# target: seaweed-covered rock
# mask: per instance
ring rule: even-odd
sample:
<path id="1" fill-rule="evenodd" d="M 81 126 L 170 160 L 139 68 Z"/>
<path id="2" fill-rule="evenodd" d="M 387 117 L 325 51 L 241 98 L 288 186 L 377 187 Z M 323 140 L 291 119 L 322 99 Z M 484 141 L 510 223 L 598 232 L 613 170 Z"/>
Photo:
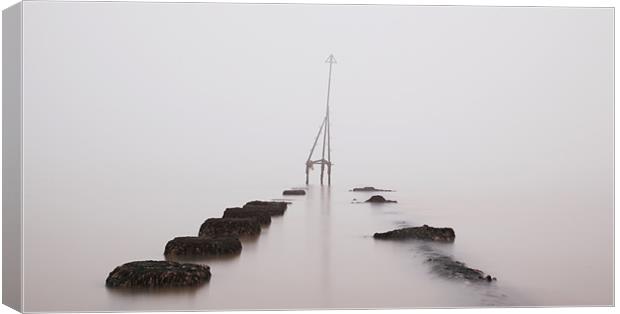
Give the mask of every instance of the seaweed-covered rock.
<path id="1" fill-rule="evenodd" d="M 306 195 L 306 194 L 305 190 L 297 189 L 292 189 L 288 190 L 284 190 L 283 192 L 283 195 Z"/>
<path id="2" fill-rule="evenodd" d="M 247 203 L 243 207 L 244 209 L 262 211 L 267 213 L 271 216 L 276 216 L 283 215 L 287 208 L 288 203 L 284 202 L 278 202 L 272 201 L 268 202 L 264 201 L 252 201 Z"/>
<path id="3" fill-rule="evenodd" d="M 271 207 L 279 209 L 287 209 L 289 202 L 281 201 L 265 201 L 256 200 L 248 202 L 243 206 L 258 206 Z"/>
<path id="4" fill-rule="evenodd" d="M 242 245 L 238 238 L 232 237 L 227 237 L 211 238 L 186 236 L 188 237 L 177 237 L 167 243 L 165 247 L 164 254 L 167 257 L 197 257 L 212 256 L 241 253 Z"/>
<path id="5" fill-rule="evenodd" d="M 257 220 L 253 218 L 209 218 L 200 226 L 198 237 L 214 237 L 231 236 L 235 237 L 242 236 L 254 236 L 260 234 L 261 228 Z"/>
<path id="6" fill-rule="evenodd" d="M 462 279 L 477 282 L 488 282 L 495 281 L 496 278 L 486 274 L 480 270 L 468 267 L 464 263 L 455 260 L 450 257 L 442 255 L 435 255 L 427 259 L 427 263 L 430 263 L 433 271 L 443 277 L 451 279 Z"/>
<path id="7" fill-rule="evenodd" d="M 183 264 L 175 262 L 165 261 L 136 261 L 124 264 L 115 268 L 108 276 L 106 280 L 106 286 L 112 288 L 154 288 L 173 287 L 196 286 L 208 281 L 211 277 L 210 268 L 205 266 L 187 263 Z"/>
<path id="8" fill-rule="evenodd" d="M 254 209 L 250 208 L 244 208 L 237 207 L 233 208 L 227 208 L 223 214 L 223 218 L 248 218 L 255 219 L 262 225 L 269 225 L 271 222 L 271 216 L 268 211 Z"/>
<path id="9" fill-rule="evenodd" d="M 386 200 L 383 196 L 379 195 L 374 195 L 364 202 L 371 203 L 396 203 L 396 201 L 392 200 Z"/>
<path id="10" fill-rule="evenodd" d="M 376 239 L 413 239 L 434 241 L 445 242 L 453 242 L 455 238 L 455 234 L 453 228 L 437 228 L 431 227 L 427 225 L 424 225 L 420 227 L 413 227 L 398 229 L 382 233 L 375 233 L 373 237 Z"/>
<path id="11" fill-rule="evenodd" d="M 393 190 L 385 189 L 378 189 L 374 187 L 370 186 L 371 187 L 357 187 L 350 190 L 352 192 L 393 192 Z"/>

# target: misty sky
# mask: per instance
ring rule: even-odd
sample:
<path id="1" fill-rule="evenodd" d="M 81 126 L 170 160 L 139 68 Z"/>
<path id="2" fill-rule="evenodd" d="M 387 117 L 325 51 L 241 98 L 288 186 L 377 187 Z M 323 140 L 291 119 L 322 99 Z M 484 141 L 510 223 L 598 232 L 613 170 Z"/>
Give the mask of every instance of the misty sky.
<path id="1" fill-rule="evenodd" d="M 26 2 L 24 79 L 26 127 L 25 134 L 26 162 L 52 168 L 105 167 L 108 173 L 135 171 L 137 175 L 174 168 L 174 172 L 233 178 L 243 176 L 271 177 L 286 182 L 302 180 L 305 159 L 324 113 L 327 73 L 326 57 L 332 52 L 337 57 L 332 112 L 334 182 L 361 184 L 370 179 L 387 182 L 396 176 L 433 182 L 440 178 L 491 183 L 489 187 L 535 180 L 538 187 L 553 189 L 562 184 L 607 198 L 611 193 L 613 69 L 612 10 L 603 8 L 546 8 L 269 5 L 74 3 L 65 11 L 62 3 Z M 250 162 L 252 167 L 238 166 Z"/>

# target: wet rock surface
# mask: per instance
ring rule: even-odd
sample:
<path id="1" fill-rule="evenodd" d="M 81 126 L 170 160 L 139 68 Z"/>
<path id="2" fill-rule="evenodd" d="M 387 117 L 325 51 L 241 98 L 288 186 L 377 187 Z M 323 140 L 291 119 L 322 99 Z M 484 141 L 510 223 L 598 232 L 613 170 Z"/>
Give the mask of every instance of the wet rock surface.
<path id="1" fill-rule="evenodd" d="M 424 225 L 420 227 L 415 227 L 403 228 L 381 233 L 376 233 L 372 236 L 376 239 L 388 239 L 399 240 L 412 239 L 433 241 L 446 242 L 453 242 L 455 238 L 455 234 L 453 228 L 439 228 L 431 227 L 427 225 Z"/>
<path id="2" fill-rule="evenodd" d="M 200 226 L 198 237 L 209 237 L 213 238 L 230 236 L 234 237 L 245 236 L 255 236 L 261 233 L 261 228 L 259 222 L 253 218 L 209 218 Z"/>
<path id="3" fill-rule="evenodd" d="M 106 280 L 106 286 L 110 288 L 151 288 L 178 287 L 197 286 L 206 282 L 211 278 L 210 267 L 195 264 L 171 262 L 167 261 L 136 261 L 124 264 L 115 268 L 108 276 Z"/>
<path id="4" fill-rule="evenodd" d="M 187 237 L 177 237 L 167 243 L 165 247 L 164 254 L 167 257 L 196 257 L 215 256 L 240 253 L 242 249 L 242 245 L 238 238 L 232 237 L 222 237 L 216 238 L 196 237 L 189 236 Z"/>
<path id="5" fill-rule="evenodd" d="M 288 190 L 284 190 L 282 194 L 285 195 L 306 195 L 306 191 L 305 190 L 297 189 L 292 189 Z"/>
<path id="6" fill-rule="evenodd" d="M 266 201 L 252 201 L 245 204 L 243 208 L 247 210 L 253 210 L 265 212 L 272 216 L 276 216 L 283 215 L 287 208 L 288 203 L 284 202 Z"/>
<path id="7" fill-rule="evenodd" d="M 245 206 L 258 206 L 271 207 L 281 209 L 287 209 L 289 202 L 281 201 L 265 201 L 255 200 L 246 203 Z"/>
<path id="8" fill-rule="evenodd" d="M 370 186 L 371 187 L 357 187 L 350 190 L 352 192 L 393 192 L 393 190 L 385 189 L 378 189 L 374 187 Z"/>
<path id="9" fill-rule="evenodd" d="M 248 218 L 255 219 L 262 225 L 269 225 L 271 222 L 271 215 L 267 211 L 249 208 L 234 207 L 236 208 L 227 208 L 223 214 L 223 218 Z"/>
<path id="10" fill-rule="evenodd" d="M 496 278 L 489 275 L 480 270 L 468 267 L 464 263 L 455 260 L 448 256 L 434 254 L 427 258 L 426 262 L 430 264 L 432 271 L 441 276 L 450 279 L 459 279 L 476 282 L 491 282 L 496 280 Z"/>
<path id="11" fill-rule="evenodd" d="M 364 202 L 369 203 L 395 203 L 398 201 L 390 200 L 386 200 L 383 196 L 379 195 L 374 195 Z"/>

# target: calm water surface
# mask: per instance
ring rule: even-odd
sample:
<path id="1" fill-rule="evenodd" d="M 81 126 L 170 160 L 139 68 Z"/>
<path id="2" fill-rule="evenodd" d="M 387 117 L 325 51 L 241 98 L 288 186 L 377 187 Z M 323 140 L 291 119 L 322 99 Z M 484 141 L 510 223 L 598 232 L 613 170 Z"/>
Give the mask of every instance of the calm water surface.
<path id="1" fill-rule="evenodd" d="M 71 224 L 63 227 L 32 221 L 49 236 L 37 239 L 42 244 L 28 260 L 43 265 L 27 273 L 26 282 L 62 283 L 61 288 L 51 290 L 47 284 L 26 285 L 28 310 L 160 310 L 346 308 L 375 308 L 589 304 L 604 304 L 611 300 L 611 260 L 606 247 L 589 244 L 606 240 L 606 231 L 598 232 L 591 226 L 586 233 L 575 232 L 577 226 L 589 227 L 577 214 L 556 216 L 546 220 L 535 214 L 535 206 L 503 207 L 501 211 L 488 199 L 485 207 L 472 201 L 457 204 L 449 200 L 396 186 L 385 186 L 398 191 L 384 194 L 388 199 L 398 200 L 398 204 L 358 204 L 352 200 L 364 200 L 374 194 L 348 192 L 349 186 L 309 187 L 308 195 L 288 198 L 292 203 L 284 216 L 275 218 L 257 239 L 244 240 L 242 253 L 236 257 L 204 260 L 211 268 L 213 275 L 209 283 L 196 289 L 153 292 L 132 292 L 107 289 L 104 285 L 107 274 L 116 266 L 132 260 L 161 259 L 165 243 L 176 236 L 194 235 L 205 218 L 221 216 L 224 208 L 241 205 L 252 199 L 279 199 L 282 186 L 274 185 L 248 186 L 212 186 L 207 194 L 190 189 L 162 191 L 148 198 L 149 190 L 140 191 L 125 200 L 126 210 L 109 212 L 104 209 L 116 203 L 103 199 L 92 204 L 95 214 L 88 215 L 78 210 L 72 212 Z M 452 244 L 376 241 L 371 237 L 374 232 L 424 224 L 454 227 L 457 240 Z M 438 277 L 424 261 L 432 253 L 444 254 L 498 277 L 498 282 L 480 285 Z"/>

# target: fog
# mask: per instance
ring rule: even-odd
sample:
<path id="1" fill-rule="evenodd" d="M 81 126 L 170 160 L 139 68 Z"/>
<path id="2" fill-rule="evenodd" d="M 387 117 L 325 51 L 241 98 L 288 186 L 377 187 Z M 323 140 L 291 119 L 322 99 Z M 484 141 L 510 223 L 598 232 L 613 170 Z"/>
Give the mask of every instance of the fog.
<path id="1" fill-rule="evenodd" d="M 348 188 L 369 185 L 397 189 L 399 219 L 414 224 L 431 223 L 455 227 L 458 239 L 450 253 L 498 276 L 498 289 L 511 300 L 489 305 L 600 305 L 613 303 L 613 8 L 544 8 L 429 6 L 254 5 L 182 3 L 80 3 L 31 1 L 24 4 L 24 249 L 26 310 L 124 310 L 156 308 L 177 309 L 395 307 L 487 305 L 482 298 L 464 298 L 461 290 L 431 278 L 412 257 L 367 244 L 363 236 L 392 227 L 394 220 L 369 209 L 355 211 Z M 247 261 L 270 255 L 272 266 L 282 255 L 329 249 L 350 254 L 322 255 L 324 276 L 295 277 L 301 270 L 271 268 L 308 284 L 308 290 L 277 298 L 294 284 L 275 277 L 240 277 L 253 284 L 218 289 L 217 268 L 207 290 L 212 299 L 185 294 L 134 298 L 108 293 L 102 283 L 113 267 L 134 259 L 159 258 L 166 240 L 178 235 L 193 234 L 203 220 L 250 199 L 279 197 L 281 189 L 302 184 L 306 157 L 324 115 L 328 68 L 324 61 L 331 52 L 336 57 L 331 106 L 333 171 L 329 205 L 317 184 L 318 170 L 311 173 L 312 194 L 292 205 L 289 224 L 286 215 L 250 248 Z M 356 290 L 346 266 L 379 253 L 395 263 L 412 263 L 378 279 L 366 282 L 376 290 Z M 414 299 L 398 293 L 401 274 L 408 274 L 412 291 L 438 291 Z M 222 273 L 235 277 L 250 271 L 242 258 L 232 266 L 220 261 Z M 256 293 L 260 282 L 274 289 L 259 300 L 242 300 L 232 294 Z M 66 280 L 74 295 L 48 284 Z M 380 274 L 381 260 L 363 271 Z M 323 240 L 311 236 L 325 233 L 326 223 L 331 231 Z M 392 290 L 391 298 L 371 293 Z"/>

